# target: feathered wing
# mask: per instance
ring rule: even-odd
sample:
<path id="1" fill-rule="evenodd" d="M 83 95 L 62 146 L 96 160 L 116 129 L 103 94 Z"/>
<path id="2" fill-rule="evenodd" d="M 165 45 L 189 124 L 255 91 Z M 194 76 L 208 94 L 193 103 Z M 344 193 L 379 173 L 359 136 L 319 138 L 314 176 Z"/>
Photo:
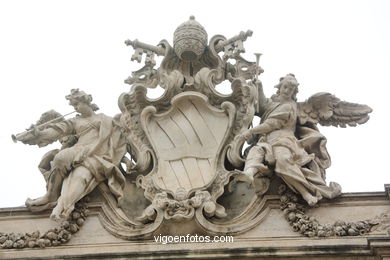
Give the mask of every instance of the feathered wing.
<path id="1" fill-rule="evenodd" d="M 331 93 L 322 92 L 313 95 L 307 100 L 304 102 L 298 102 L 298 119 L 300 124 L 304 125 L 308 123 L 316 124 L 318 123 L 324 126 L 334 126 L 338 127 L 355 126 L 367 122 L 369 118 L 369 114 L 373 111 L 368 105 L 353 103 L 342 101 Z"/>

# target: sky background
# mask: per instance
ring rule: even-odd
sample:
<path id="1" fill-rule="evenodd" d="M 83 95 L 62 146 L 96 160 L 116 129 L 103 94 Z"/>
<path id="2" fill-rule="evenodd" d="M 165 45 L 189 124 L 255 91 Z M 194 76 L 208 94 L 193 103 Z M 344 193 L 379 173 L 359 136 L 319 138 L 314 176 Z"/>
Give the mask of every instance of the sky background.
<path id="1" fill-rule="evenodd" d="M 120 112 L 116 101 L 120 94 L 129 91 L 130 86 L 122 82 L 133 72 L 144 65 L 129 61 L 134 50 L 123 43 L 127 39 L 136 39 L 153 45 L 165 38 L 172 44 L 173 31 L 192 14 L 207 29 L 209 40 L 213 35 L 221 34 L 229 38 L 249 29 L 255 33 L 245 43 L 245 58 L 255 61 L 254 52 L 264 53 L 259 63 L 266 71 L 260 76 L 267 96 L 273 95 L 279 77 L 293 72 L 300 83 L 298 97 L 301 102 L 316 92 L 330 92 L 343 100 L 370 105 L 374 110 L 367 124 L 345 129 L 330 127 L 320 127 L 321 132 L 328 138 L 328 150 L 332 158 L 332 166 L 327 172 L 327 181 L 337 181 L 346 192 L 384 191 L 383 185 L 390 182 L 390 173 L 386 165 L 389 152 L 390 36 L 390 1 L 335 1 L 331 0 L 317 1 L 133 1 L 15 1 L 0 1 L 0 84 L 1 92 L 0 163 L 1 167 L 0 196 L 0 207 L 22 206 L 27 197 L 36 198 L 45 194 L 45 184 L 37 166 L 46 151 L 59 147 L 58 143 L 42 148 L 12 142 L 11 134 L 19 133 L 36 121 L 44 111 L 54 109 L 63 114 L 73 111 L 64 98 L 72 88 L 79 88 L 92 95 L 101 112 L 111 116 Z M 162 92 L 157 89 L 148 94 L 155 98 Z M 226 93 L 231 90 L 225 84 L 220 90 Z"/>

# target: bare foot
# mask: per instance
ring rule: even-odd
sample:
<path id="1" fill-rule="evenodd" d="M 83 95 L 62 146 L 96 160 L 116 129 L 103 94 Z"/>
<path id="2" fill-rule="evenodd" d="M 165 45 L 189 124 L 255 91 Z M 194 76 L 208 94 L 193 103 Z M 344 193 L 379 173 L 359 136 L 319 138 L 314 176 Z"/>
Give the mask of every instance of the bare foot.
<path id="1" fill-rule="evenodd" d="M 233 192 L 234 186 L 237 182 L 245 182 L 250 184 L 250 186 L 253 185 L 254 179 L 252 174 L 238 170 L 235 170 L 234 178 L 233 179 L 228 185 L 228 190 L 229 192 Z"/>
<path id="2" fill-rule="evenodd" d="M 65 208 L 63 209 L 61 214 L 60 215 L 61 218 L 63 219 L 67 219 L 71 216 L 70 215 L 73 211 L 75 207 L 74 208 L 74 204 L 72 205 L 65 209 Z"/>
<path id="3" fill-rule="evenodd" d="M 57 222 L 61 222 L 62 218 L 61 220 L 61 217 L 53 212 L 50 216 L 50 220 L 51 219 Z"/>
<path id="4" fill-rule="evenodd" d="M 314 206 L 318 201 L 317 197 L 312 196 L 312 195 L 308 193 L 306 194 L 302 194 L 303 197 L 308 204 L 310 206 Z"/>
<path id="5" fill-rule="evenodd" d="M 243 173 L 237 176 L 236 179 L 239 181 L 246 182 L 250 184 L 252 184 L 254 180 L 253 175 L 250 173 L 243 172 Z"/>
<path id="6" fill-rule="evenodd" d="M 261 163 L 259 166 L 257 166 L 258 173 L 259 177 L 263 177 L 268 176 L 272 174 L 272 170 L 270 169 L 265 165 Z"/>
<path id="7" fill-rule="evenodd" d="M 254 185 L 256 194 L 259 196 L 261 196 L 265 194 L 268 190 L 270 183 L 270 179 L 266 177 L 259 177 L 254 180 Z"/>
<path id="8" fill-rule="evenodd" d="M 63 209 L 62 205 L 62 201 L 58 201 L 57 205 L 54 208 L 50 216 L 51 219 L 59 222 L 63 220 L 64 219 L 61 215 Z"/>
<path id="9" fill-rule="evenodd" d="M 25 203 L 25 204 L 27 207 L 38 206 L 46 204 L 50 202 L 48 197 L 47 196 L 43 196 L 41 197 L 36 199 L 32 199 L 28 198 L 27 199 Z"/>

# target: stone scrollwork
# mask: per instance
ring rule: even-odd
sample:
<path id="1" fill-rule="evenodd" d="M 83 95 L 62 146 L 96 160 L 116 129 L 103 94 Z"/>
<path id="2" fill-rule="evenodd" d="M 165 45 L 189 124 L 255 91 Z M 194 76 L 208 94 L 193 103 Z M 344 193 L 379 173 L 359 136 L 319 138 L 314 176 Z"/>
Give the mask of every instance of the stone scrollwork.
<path id="1" fill-rule="evenodd" d="M 172 100 L 172 105 L 171 109 L 161 114 L 157 114 L 157 109 L 153 106 L 145 107 L 141 114 L 141 124 L 153 146 L 156 160 L 154 170 L 147 176 L 140 176 L 137 183 L 145 189 L 145 196 L 153 201 L 144 215 L 150 219 L 151 215 L 150 210 L 154 207 L 163 209 L 167 218 L 189 218 L 193 216 L 194 209 L 204 204 L 205 212 L 209 215 L 213 215 L 218 207 L 214 205 L 217 197 L 213 197 L 214 203 L 210 198 L 217 193 L 200 192 L 212 184 L 214 180 L 218 178 L 220 172 L 213 173 L 219 167 L 224 158 L 220 153 L 224 141 L 235 118 L 235 108 L 233 104 L 227 101 L 221 104 L 221 109 L 217 109 L 207 104 L 208 97 L 196 92 L 189 91 L 176 95 Z M 210 127 L 214 122 L 218 123 L 219 130 Z M 178 207 L 177 212 L 171 207 Z M 221 211 L 216 211 L 217 216 Z M 194 192 L 194 197 L 190 194 Z"/>
<path id="2" fill-rule="evenodd" d="M 243 43 L 252 34 L 250 30 L 229 39 L 219 35 L 213 36 L 207 46 L 207 34 L 203 27 L 192 16 L 189 21 L 179 26 L 175 32 L 173 48 L 167 41 L 161 41 L 158 46 L 153 46 L 137 41 L 127 41 L 127 44 L 134 47 L 136 56 L 134 60 L 140 61 L 143 53 L 140 48 L 164 56 L 155 78 L 165 91 L 159 99 L 151 100 L 146 97 L 146 90 L 153 86 L 145 81 L 133 80 L 130 92 L 121 95 L 119 102 L 128 139 L 133 145 L 133 157 L 136 161 L 135 172 L 145 171 L 137 177 L 136 185 L 144 190 L 144 196 L 151 202 L 137 220 L 148 225 L 160 223 L 161 219 L 172 219 L 176 220 L 197 218 L 202 222 L 211 217 L 221 218 L 226 217 L 225 208 L 216 201 L 224 192 L 224 188 L 229 182 L 231 177 L 237 175 L 237 171 L 227 170 L 225 165 L 226 157 L 231 165 L 241 167 L 243 163 L 241 153 L 242 141 L 234 138 L 241 131 L 248 128 L 254 116 L 257 90 L 255 85 L 246 81 L 255 77 L 257 64 L 244 60 L 239 54 L 244 52 Z M 226 95 L 219 93 L 215 86 L 225 80 L 231 81 L 232 94 Z M 229 59 L 236 59 L 235 65 L 229 64 Z M 220 51 L 224 53 L 223 58 L 219 56 Z M 145 160 L 145 150 L 148 154 Z M 191 44 L 195 41 L 200 44 Z"/>
<path id="3" fill-rule="evenodd" d="M 158 85 L 159 80 L 157 71 L 150 65 L 145 65 L 145 66 L 137 71 L 132 72 L 132 75 L 128 77 L 125 81 L 125 83 L 132 85 L 132 84 L 137 83 L 141 83 L 148 86 L 148 87 L 153 88 L 157 87 Z"/>
<path id="4" fill-rule="evenodd" d="M 195 210 L 199 208 L 203 208 L 204 212 L 207 216 L 213 216 L 216 211 L 216 203 L 212 201 L 211 196 L 208 191 L 197 191 L 194 196 L 188 199 L 185 199 L 185 190 L 181 190 L 179 189 L 174 195 L 171 199 L 166 192 L 163 192 L 156 194 L 154 199 L 153 204 L 146 208 L 142 216 L 137 219 L 142 222 L 147 222 L 155 219 L 158 209 L 163 211 L 164 219 L 172 219 L 178 221 L 185 219 L 189 219 L 194 218 Z"/>
<path id="5" fill-rule="evenodd" d="M 42 236 L 35 234 L 17 236 L 0 233 L 0 242 L 4 248 L 13 248 L 53 246 L 65 243 L 83 223 L 87 213 L 85 205 L 78 201 L 97 188 L 100 207 L 99 218 L 103 226 L 112 234 L 124 239 L 150 238 L 164 223 L 192 221 L 198 230 L 211 234 L 241 234 L 259 225 L 273 209 L 280 207 L 293 230 L 309 237 L 354 236 L 377 230 L 389 230 L 388 215 L 383 215 L 379 219 L 353 222 L 339 221 L 333 224 L 322 224 L 305 213 L 307 206 L 301 202 L 301 197 L 311 207 L 324 198 L 332 199 L 340 195 L 341 187 L 334 183 L 327 185 L 325 181 L 325 171 L 330 165 L 330 158 L 325 146 L 326 138 L 319 133 L 316 124 L 340 126 L 363 124 L 369 119 L 370 107 L 343 101 L 328 93 L 317 93 L 304 102 L 297 102 L 298 83 L 293 73 L 281 78 L 275 96 L 265 98 L 258 75 L 264 71 L 259 65 L 260 54 L 256 54 L 256 62 L 247 61 L 240 55 L 245 52 L 244 41 L 252 35 L 252 31 L 242 32 L 230 38 L 215 34 L 209 41 L 207 31 L 191 16 L 189 20 L 181 24 L 174 33 L 173 46 L 164 39 L 156 46 L 137 41 L 126 40 L 126 44 L 135 48 L 131 61 L 141 62 L 145 55 L 144 66 L 124 81 L 131 86 L 129 91 L 120 95 L 117 103 L 122 113 L 112 118 L 95 112 L 97 108 L 90 95 L 75 89 L 66 97 L 80 115 L 68 120 L 55 111 L 46 112 L 39 121 L 25 132 L 12 137 L 16 141 L 43 146 L 64 137 L 63 146 L 46 154 L 40 164 L 40 169 L 48 184 L 46 196 L 25 202 L 31 211 L 41 211 L 54 207 L 52 215 L 54 219 L 67 221 L 62 228 L 52 230 Z M 147 90 L 158 86 L 165 91 L 156 99 L 147 98 Z M 221 93 L 215 88 L 224 81 L 230 85 L 232 91 L 229 95 Z M 253 126 L 252 122 L 255 116 L 261 117 L 260 125 Z M 155 55 L 164 57 L 156 69 Z M 249 146 L 244 149 L 246 140 Z"/>
<path id="6" fill-rule="evenodd" d="M 243 42 L 252 35 L 253 31 L 241 32 L 235 36 L 228 39 L 221 35 L 214 35 L 207 46 L 207 33 L 203 26 L 198 23 L 192 15 L 187 22 L 183 23 L 175 30 L 173 42 L 173 48 L 167 40 L 163 40 L 156 46 L 144 43 L 137 40 L 126 40 L 125 44 L 134 48 L 134 53 L 130 60 L 140 62 L 146 53 L 145 66 L 139 70 L 134 72 L 125 82 L 132 85 L 140 83 L 149 88 L 155 88 L 160 80 L 161 75 L 165 73 L 168 74 L 176 70 L 181 72 L 185 78 L 187 83 L 192 82 L 195 75 L 204 68 L 215 69 L 216 73 L 213 79 L 216 85 L 226 79 L 232 80 L 238 78 L 251 79 L 255 73 L 257 66 L 254 62 L 249 62 L 239 55 L 244 52 Z M 154 55 L 164 56 L 160 66 L 157 70 L 153 68 L 156 64 L 154 60 Z M 235 60 L 233 65 L 228 60 Z M 223 52 L 222 59 L 218 54 Z"/>

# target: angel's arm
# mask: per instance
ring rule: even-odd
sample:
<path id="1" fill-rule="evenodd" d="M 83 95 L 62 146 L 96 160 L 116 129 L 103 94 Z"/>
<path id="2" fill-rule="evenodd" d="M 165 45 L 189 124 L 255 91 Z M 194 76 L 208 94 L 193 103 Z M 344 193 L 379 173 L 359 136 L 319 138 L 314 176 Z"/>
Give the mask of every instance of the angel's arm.
<path id="1" fill-rule="evenodd" d="M 126 166 L 126 173 L 131 174 L 132 172 L 130 171 L 134 170 L 135 166 L 134 164 L 128 157 L 124 156 L 123 157 L 121 161 L 122 164 L 123 162 Z"/>
<path id="2" fill-rule="evenodd" d="M 56 141 L 65 136 L 73 134 L 74 131 L 73 124 L 72 120 L 66 120 L 61 122 L 53 124 L 49 124 L 44 130 L 38 130 L 38 128 L 35 129 L 34 134 L 34 140 L 30 140 L 30 144 L 35 144 L 41 147 L 45 146 Z"/>
<path id="3" fill-rule="evenodd" d="M 270 114 L 268 118 L 262 123 L 250 129 L 245 130 L 241 135 L 244 139 L 248 140 L 252 135 L 256 135 L 258 134 L 263 135 L 282 128 L 290 118 L 292 116 L 291 113 L 294 109 L 288 104 L 283 104 Z"/>
<path id="4" fill-rule="evenodd" d="M 105 140 L 109 138 L 111 133 L 112 133 L 113 123 L 113 119 L 103 114 L 99 114 L 100 120 L 99 128 L 98 133 L 98 138 L 97 138 L 86 147 L 85 148 L 84 153 L 85 151 L 85 156 L 90 156 L 94 154 L 99 148 L 101 146 L 102 140 Z"/>
<path id="5" fill-rule="evenodd" d="M 250 129 L 251 134 L 266 134 L 271 132 L 275 130 L 281 129 L 284 124 L 287 121 L 280 119 L 271 118 L 266 120 L 265 121 L 257 126 Z"/>

